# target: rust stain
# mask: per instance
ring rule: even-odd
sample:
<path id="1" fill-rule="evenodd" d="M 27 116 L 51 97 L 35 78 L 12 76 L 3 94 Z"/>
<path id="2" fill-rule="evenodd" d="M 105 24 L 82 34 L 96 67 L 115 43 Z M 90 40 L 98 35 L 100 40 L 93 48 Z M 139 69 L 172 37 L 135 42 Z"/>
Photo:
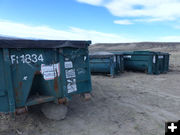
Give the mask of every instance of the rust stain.
<path id="1" fill-rule="evenodd" d="M 66 104 L 67 103 L 67 99 L 65 98 L 60 98 L 59 100 L 58 98 L 58 103 L 61 104 Z"/>
<path id="2" fill-rule="evenodd" d="M 23 88 L 22 87 L 22 82 L 19 82 L 19 89 Z"/>
<path id="3" fill-rule="evenodd" d="M 58 88 L 59 90 L 58 85 L 58 76 L 56 76 L 54 80 L 54 89 L 57 93 L 58 92 Z"/>
<path id="4" fill-rule="evenodd" d="M 17 103 L 20 103 L 20 100 L 21 96 L 20 98 L 21 94 L 20 96 L 21 92 L 20 89 L 21 91 L 22 87 L 23 83 L 21 82 L 20 81 L 18 87 L 14 89 L 15 93 L 15 98 Z"/>
<path id="5" fill-rule="evenodd" d="M 15 98 L 17 103 L 20 103 L 19 96 L 18 88 L 13 89 L 15 90 Z"/>
<path id="6" fill-rule="evenodd" d="M 15 89 L 15 93 L 16 97 L 18 97 L 18 93 Z"/>
<path id="7" fill-rule="evenodd" d="M 22 107 L 24 108 L 20 108 L 16 109 L 15 114 L 18 115 L 28 112 L 28 108 L 26 107 Z"/>

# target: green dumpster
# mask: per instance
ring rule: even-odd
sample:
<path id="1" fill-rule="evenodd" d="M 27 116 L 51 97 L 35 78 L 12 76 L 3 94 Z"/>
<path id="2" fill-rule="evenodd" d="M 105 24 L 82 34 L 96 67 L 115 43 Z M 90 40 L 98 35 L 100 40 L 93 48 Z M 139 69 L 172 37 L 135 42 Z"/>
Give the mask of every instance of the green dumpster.
<path id="1" fill-rule="evenodd" d="M 90 57 L 90 67 L 91 73 L 99 73 L 110 74 L 112 77 L 116 75 L 117 73 L 118 75 L 117 60 L 116 54 L 115 56 L 113 53 L 105 52 L 93 52 L 95 53 L 91 53 L 89 57 Z"/>
<path id="2" fill-rule="evenodd" d="M 88 51 L 88 46 L 90 43 L 90 41 L 72 41 L 50 40 L 19 40 L 11 39 L 7 40 L 2 38 L 0 41 L 0 70 L 1 74 L 0 81 L 0 112 L 10 113 L 14 113 L 18 109 L 26 107 L 33 105 L 52 101 L 56 102 L 60 101 L 65 98 L 71 99 L 71 96 L 75 94 L 82 94 L 91 92 L 91 82 Z"/>
<path id="3" fill-rule="evenodd" d="M 126 70 L 143 71 L 148 73 L 149 74 L 159 74 L 160 72 L 158 68 L 159 68 L 159 65 L 158 56 L 155 52 L 147 51 L 136 51 L 132 52 L 125 52 L 123 53 L 124 57 L 124 61 L 125 67 Z"/>

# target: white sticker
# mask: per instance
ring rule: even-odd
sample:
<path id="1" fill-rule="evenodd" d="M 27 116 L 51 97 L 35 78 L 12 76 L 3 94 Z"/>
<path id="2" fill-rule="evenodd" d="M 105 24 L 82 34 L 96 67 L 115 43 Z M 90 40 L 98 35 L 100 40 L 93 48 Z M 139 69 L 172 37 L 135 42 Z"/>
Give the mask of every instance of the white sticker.
<path id="1" fill-rule="evenodd" d="M 161 56 L 158 56 L 159 59 L 163 59 L 165 57 Z"/>
<path id="2" fill-rule="evenodd" d="M 86 61 L 87 57 L 85 55 L 84 57 L 84 61 Z"/>
<path id="3" fill-rule="evenodd" d="M 65 70 L 66 76 L 66 78 L 71 78 L 76 77 L 75 73 L 75 69 L 68 69 L 70 70 Z"/>
<path id="4" fill-rule="evenodd" d="M 56 77 L 60 75 L 60 68 L 59 63 L 50 65 L 41 64 L 41 74 L 42 74 L 44 79 L 47 80 L 52 80 Z"/>
<path id="5" fill-rule="evenodd" d="M 63 64 L 65 64 L 65 68 L 73 68 L 73 65 L 71 61 L 67 61 Z"/>
<path id="6" fill-rule="evenodd" d="M 154 65 L 156 62 L 156 58 L 157 57 L 153 56 L 153 61 Z"/>
<path id="7" fill-rule="evenodd" d="M 123 57 L 125 58 L 131 58 L 131 55 L 127 55 L 125 56 Z"/>
<path id="8" fill-rule="evenodd" d="M 66 61 L 69 61 L 69 58 L 65 58 Z"/>
<path id="9" fill-rule="evenodd" d="M 67 82 L 67 87 L 68 93 L 71 93 L 77 91 L 76 80 L 77 79 L 68 79 Z"/>
<path id="10" fill-rule="evenodd" d="M 26 76 L 24 76 L 23 80 L 27 80 L 29 78 Z"/>
<path id="11" fill-rule="evenodd" d="M 114 62 L 116 62 L 116 56 L 114 56 Z"/>

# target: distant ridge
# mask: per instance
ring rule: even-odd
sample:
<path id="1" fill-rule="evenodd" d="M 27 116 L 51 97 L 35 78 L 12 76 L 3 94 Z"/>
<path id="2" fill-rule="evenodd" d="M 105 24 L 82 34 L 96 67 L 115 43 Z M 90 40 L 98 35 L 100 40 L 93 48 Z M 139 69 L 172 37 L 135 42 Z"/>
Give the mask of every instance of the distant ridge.
<path id="1" fill-rule="evenodd" d="M 22 39 L 24 38 L 20 38 L 11 36 L 0 35 L 0 39 L 4 39 L 8 40 L 13 39 Z"/>
<path id="2" fill-rule="evenodd" d="M 113 45 L 111 46 L 118 45 L 128 45 L 137 44 L 142 45 L 146 44 L 151 45 L 157 44 L 162 45 L 163 44 L 167 45 L 170 44 L 175 45 L 180 44 L 180 42 L 133 42 L 129 43 L 97 43 L 92 45 L 109 45 L 107 46 L 111 45 L 109 46 Z"/>
<path id="3" fill-rule="evenodd" d="M 164 50 L 170 52 L 168 51 L 173 51 L 180 50 L 180 42 L 135 42 L 133 43 L 102 43 L 94 44 L 90 46 L 90 51 L 125 51 L 142 50 L 154 50 L 155 48 L 160 51 L 163 49 Z"/>

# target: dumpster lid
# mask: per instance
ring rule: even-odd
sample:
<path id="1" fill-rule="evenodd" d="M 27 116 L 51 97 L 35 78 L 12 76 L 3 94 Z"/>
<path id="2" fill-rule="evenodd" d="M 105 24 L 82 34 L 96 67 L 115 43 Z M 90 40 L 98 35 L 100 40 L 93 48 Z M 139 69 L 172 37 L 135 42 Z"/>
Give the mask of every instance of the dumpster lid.
<path id="1" fill-rule="evenodd" d="M 93 52 L 89 53 L 90 58 L 97 57 L 95 58 L 100 57 L 105 57 L 114 56 L 114 54 L 109 52 L 104 52 L 100 51 L 102 52 Z"/>
<path id="2" fill-rule="evenodd" d="M 91 44 L 91 41 L 83 41 L 67 40 L 35 40 L 27 39 L 5 38 L 0 38 L 0 48 L 60 48 L 67 47 L 80 48 L 84 48 Z"/>

